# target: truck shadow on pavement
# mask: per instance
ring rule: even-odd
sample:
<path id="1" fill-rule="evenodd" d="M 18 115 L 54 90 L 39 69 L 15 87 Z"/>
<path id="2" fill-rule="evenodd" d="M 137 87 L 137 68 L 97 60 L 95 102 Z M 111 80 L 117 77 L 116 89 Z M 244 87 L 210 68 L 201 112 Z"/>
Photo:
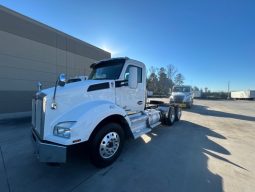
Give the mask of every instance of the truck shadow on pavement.
<path id="1" fill-rule="evenodd" d="M 232 155 L 228 150 L 215 142 L 208 138 L 211 137 L 222 139 L 226 139 L 223 135 L 219 134 L 208 128 L 186 121 L 180 121 L 172 127 L 161 127 L 156 129 L 137 140 L 127 142 L 122 155 L 104 174 L 97 174 L 92 178 L 83 183 L 81 188 L 88 189 L 91 191 L 99 191 L 103 189 L 107 191 L 144 191 L 148 192 L 161 191 L 173 191 L 184 192 L 188 191 L 201 192 L 223 192 L 223 179 L 219 174 L 211 172 L 208 167 L 208 158 L 216 159 L 220 164 L 225 163 L 229 165 L 231 170 L 234 166 L 239 169 L 246 169 L 241 166 L 236 164 L 221 156 Z"/>
<path id="2" fill-rule="evenodd" d="M 231 154 L 228 150 L 215 142 L 208 138 L 211 137 L 222 139 L 226 139 L 223 135 L 219 134 L 208 128 L 186 121 L 180 121 L 172 127 L 161 127 L 157 128 L 150 133 L 146 135 L 147 139 L 142 138 L 135 140 L 128 140 L 119 159 L 112 165 L 104 169 L 100 169 L 96 168 L 90 164 L 88 154 L 88 149 L 80 147 L 73 151 L 67 163 L 60 166 L 53 167 L 42 163 L 39 163 L 33 153 L 33 149 L 30 139 L 31 133 L 29 128 L 30 122 L 24 122 L 19 125 L 19 132 L 15 135 L 9 135 L 10 139 L 0 141 L 2 157 L 2 161 L 0 161 L 0 171 L 3 164 L 6 169 L 6 175 L 0 175 L 1 178 L 7 178 L 0 181 L 1 192 L 8 191 L 5 182 L 8 181 L 9 185 L 9 191 L 44 191 L 52 192 L 59 191 L 103 191 L 138 191 L 170 191 L 219 192 L 223 191 L 223 179 L 219 174 L 211 172 L 208 168 L 208 158 L 215 158 L 221 162 L 237 168 L 244 169 L 243 167 L 232 162 L 221 156 L 221 154 L 225 156 Z"/>
<path id="3" fill-rule="evenodd" d="M 255 121 L 255 116 L 249 116 L 238 114 L 229 113 L 220 111 L 213 110 L 209 110 L 207 106 L 199 105 L 194 105 L 190 110 L 189 108 L 188 112 L 202 114 L 200 115 L 213 116 L 218 117 L 229 118 L 241 120 L 250 121 Z"/>
<path id="4" fill-rule="evenodd" d="M 209 171 L 207 161 L 208 161 L 207 150 L 213 151 L 211 153 L 215 152 L 226 155 L 230 155 L 230 152 L 226 149 L 218 144 L 208 139 L 208 136 L 214 137 L 222 139 L 226 139 L 225 137 L 209 129 L 187 121 L 181 121 L 174 126 L 170 128 L 163 127 L 158 129 L 147 135 L 151 137 L 151 141 L 145 146 L 147 155 L 145 159 L 141 158 L 138 162 L 145 161 L 144 171 L 148 165 L 150 170 L 144 172 L 141 178 L 145 177 L 150 180 L 146 182 L 148 187 L 145 191 L 167 191 L 187 191 L 202 192 L 207 191 L 219 192 L 223 191 L 222 184 L 222 177 Z M 152 178 L 155 178 L 154 183 Z"/>

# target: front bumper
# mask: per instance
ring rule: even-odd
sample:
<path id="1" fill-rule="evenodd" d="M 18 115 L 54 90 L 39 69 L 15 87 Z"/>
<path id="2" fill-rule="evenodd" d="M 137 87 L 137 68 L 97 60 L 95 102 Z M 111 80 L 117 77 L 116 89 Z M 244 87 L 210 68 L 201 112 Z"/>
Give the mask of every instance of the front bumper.
<path id="1" fill-rule="evenodd" d="M 183 108 L 187 107 L 190 103 L 191 102 L 176 102 L 172 101 L 171 103 L 170 101 L 170 104 L 174 104 L 178 105 L 178 106 Z"/>
<path id="2" fill-rule="evenodd" d="M 57 163 L 62 163 L 66 162 L 67 151 L 67 147 L 62 145 L 57 144 L 48 142 L 45 142 L 41 140 L 40 139 L 34 131 L 32 128 L 32 139 L 34 146 L 35 153 L 37 157 L 40 162 Z"/>
<path id="3" fill-rule="evenodd" d="M 185 108 L 187 105 L 187 103 L 177 103 L 178 106 Z"/>

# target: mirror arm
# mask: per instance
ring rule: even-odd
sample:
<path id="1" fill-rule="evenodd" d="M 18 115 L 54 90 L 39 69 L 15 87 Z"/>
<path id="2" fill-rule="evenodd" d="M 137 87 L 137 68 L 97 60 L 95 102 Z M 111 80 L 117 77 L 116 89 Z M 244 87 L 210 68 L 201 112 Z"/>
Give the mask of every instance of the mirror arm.
<path id="1" fill-rule="evenodd" d="M 56 104 L 55 100 L 57 87 L 59 82 L 59 79 L 57 79 L 55 85 L 53 97 L 51 107 L 51 109 L 56 109 Z"/>
<path id="2" fill-rule="evenodd" d="M 117 87 L 128 86 L 128 80 L 119 80 L 115 81 L 115 86 Z"/>
<path id="3" fill-rule="evenodd" d="M 55 85 L 54 92 L 52 100 L 51 109 L 54 110 L 57 108 L 57 104 L 55 100 L 56 96 L 57 87 L 58 85 L 63 86 L 64 86 L 66 81 L 65 74 L 60 74 L 56 81 Z"/>

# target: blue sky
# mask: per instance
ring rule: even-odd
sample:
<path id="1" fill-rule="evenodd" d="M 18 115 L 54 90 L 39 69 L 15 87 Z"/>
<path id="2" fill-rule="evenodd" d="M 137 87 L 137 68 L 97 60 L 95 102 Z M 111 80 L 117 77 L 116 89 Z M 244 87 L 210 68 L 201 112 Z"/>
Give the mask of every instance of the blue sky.
<path id="1" fill-rule="evenodd" d="M 172 63 L 185 77 L 185 83 L 197 86 L 201 88 L 207 87 L 211 90 L 227 90 L 227 84 L 230 80 L 232 90 L 251 89 L 255 89 L 255 1 L 242 0 L 188 0 L 184 1 L 180 0 L 156 1 L 100 1 L 64 0 L 60 1 L 46 0 L 21 0 L 17 1 L 0 1 L 1 4 L 5 6 L 50 26 L 58 29 L 92 44 L 112 52 L 112 56 L 127 56 L 144 62 L 148 67 L 152 66 L 157 67 L 166 66 Z"/>

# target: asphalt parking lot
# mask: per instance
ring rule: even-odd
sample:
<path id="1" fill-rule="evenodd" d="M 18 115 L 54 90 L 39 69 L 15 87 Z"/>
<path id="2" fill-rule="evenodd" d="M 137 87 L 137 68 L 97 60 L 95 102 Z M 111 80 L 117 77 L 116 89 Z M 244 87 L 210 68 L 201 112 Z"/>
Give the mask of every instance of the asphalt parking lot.
<path id="1" fill-rule="evenodd" d="M 93 191 L 116 191 L 120 192 L 131 191 L 191 191 L 198 192 L 245 191 L 254 192 L 255 190 L 255 101 L 216 101 L 196 100 L 193 108 L 184 110 L 182 120 L 171 127 L 159 127 L 152 132 L 136 140 L 128 140 L 120 157 L 114 164 L 104 169 L 98 169 L 90 164 L 86 150 L 78 150 L 70 157 L 68 163 L 58 166 L 49 166 L 38 162 L 33 153 L 30 137 L 30 124 L 29 119 L 0 121 L 0 192 L 15 191 L 38 192 L 42 191 L 53 192 L 60 191 L 64 192 Z"/>

